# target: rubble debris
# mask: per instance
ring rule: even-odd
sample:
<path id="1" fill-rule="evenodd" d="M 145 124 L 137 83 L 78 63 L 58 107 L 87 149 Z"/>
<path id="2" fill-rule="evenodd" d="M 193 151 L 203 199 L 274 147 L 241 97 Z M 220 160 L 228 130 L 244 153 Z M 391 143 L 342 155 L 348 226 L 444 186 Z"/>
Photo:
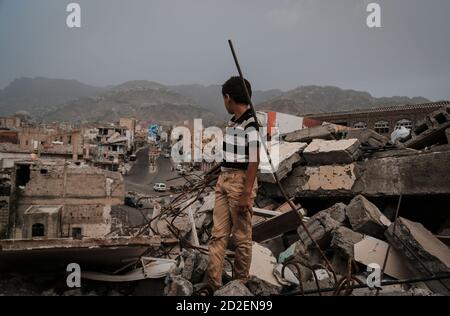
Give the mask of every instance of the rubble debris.
<path id="1" fill-rule="evenodd" d="M 270 148 L 271 156 L 272 161 L 276 170 L 276 173 L 279 179 L 285 178 L 292 170 L 295 165 L 301 161 L 300 152 L 307 147 L 307 143 L 280 143 L 275 145 Z M 258 181 L 262 182 L 275 183 L 275 180 L 272 174 L 272 169 L 270 165 L 267 160 L 267 157 L 263 155 L 261 158 L 261 163 L 260 170 L 258 174 Z"/>
<path id="2" fill-rule="evenodd" d="M 259 296 L 264 296 L 276 294 L 279 294 L 282 288 L 280 283 L 275 276 L 273 272 L 277 264 L 277 262 L 271 251 L 257 243 L 253 243 L 252 250 L 252 260 L 249 273 L 249 279 L 246 285 L 253 294 Z"/>
<path id="3" fill-rule="evenodd" d="M 191 282 L 178 275 L 171 275 L 166 278 L 166 287 L 164 291 L 165 295 L 168 296 L 192 296 L 193 292 L 193 286 Z"/>
<path id="4" fill-rule="evenodd" d="M 365 146 L 376 147 L 381 148 L 387 145 L 389 141 L 389 139 L 384 136 L 377 133 L 373 130 L 369 129 L 348 129 L 345 138 L 348 139 L 358 139 L 361 145 Z"/>
<path id="5" fill-rule="evenodd" d="M 418 122 L 415 127 L 412 139 L 408 141 L 404 144 L 407 148 L 419 149 L 439 143 L 448 143 L 446 136 L 446 131 L 450 126 L 450 106 L 446 106 L 439 110 L 435 111 L 431 113 L 423 120 Z"/>
<path id="6" fill-rule="evenodd" d="M 184 265 L 182 273 L 182 277 L 190 281 L 195 284 L 202 282 L 204 276 L 207 269 L 208 263 L 208 256 L 203 254 L 197 250 L 184 250 L 181 255 L 184 259 Z"/>
<path id="7" fill-rule="evenodd" d="M 291 245 L 284 251 L 279 254 L 278 258 L 278 262 L 282 264 L 289 260 L 293 258 L 298 254 L 302 254 L 302 257 L 306 257 L 308 254 L 307 255 L 307 250 L 304 245 L 304 243 L 300 241 L 296 241 Z"/>
<path id="8" fill-rule="evenodd" d="M 282 214 L 281 212 L 268 210 L 257 208 L 253 207 L 253 215 L 255 216 L 272 218 L 272 217 L 281 215 Z"/>
<path id="9" fill-rule="evenodd" d="M 337 250 L 340 254 L 346 258 L 354 258 L 354 245 L 364 239 L 364 235 L 353 231 L 345 226 L 341 226 L 336 229 L 333 233 L 333 237 L 331 243 L 331 247 Z"/>
<path id="10" fill-rule="evenodd" d="M 289 202 L 285 202 L 279 206 L 275 209 L 275 211 L 283 213 L 287 212 L 292 210 L 291 206 Z M 296 204 L 293 200 L 292 198 L 291 201 L 296 207 L 296 209 L 301 209 L 301 205 L 300 204 Z M 305 215 L 307 214 L 302 214 Z"/>
<path id="11" fill-rule="evenodd" d="M 353 199 L 346 208 L 346 214 L 349 220 L 350 224 L 354 231 L 365 234 L 375 237 L 383 237 L 384 232 L 391 223 L 379 210 L 374 204 L 369 201 L 362 195 L 358 195 Z"/>
<path id="12" fill-rule="evenodd" d="M 160 247 L 162 241 L 159 236 L 149 236 L 145 237 L 129 237 L 107 238 L 87 238 L 79 239 L 63 238 L 59 239 L 7 240 L 0 240 L 0 269 L 8 270 L 29 269 L 29 262 L 33 261 L 36 269 L 40 268 L 45 269 L 50 261 L 52 266 L 57 267 L 62 266 L 66 267 L 68 263 L 76 262 L 85 267 L 100 265 L 104 267 L 114 267 L 119 268 L 123 266 L 123 260 L 127 258 L 138 258 L 144 254 L 150 247 Z"/>
<path id="13" fill-rule="evenodd" d="M 450 128 L 448 128 L 445 130 L 447 141 L 447 143 L 450 144 Z"/>
<path id="14" fill-rule="evenodd" d="M 247 287 L 254 296 L 264 296 L 279 295 L 281 291 L 282 287 L 281 284 L 276 277 L 275 277 L 279 285 L 277 286 L 274 285 L 265 281 L 254 276 L 253 277 L 252 275 L 246 283 Z"/>
<path id="15" fill-rule="evenodd" d="M 323 124 L 323 125 L 302 129 L 289 133 L 285 135 L 284 140 L 288 142 L 305 142 L 309 143 L 314 139 L 318 139 L 331 140 L 335 139 L 335 135 L 337 131 L 336 125 L 332 124 Z"/>
<path id="16" fill-rule="evenodd" d="M 336 229 L 342 225 L 346 218 L 345 213 L 345 205 L 342 203 L 338 203 L 325 210 L 319 212 L 313 216 L 307 221 L 305 225 L 315 241 L 321 246 L 328 246 L 331 240 L 332 236 L 332 231 Z M 297 230 L 300 240 L 304 244 L 307 249 L 314 245 L 313 241 L 311 239 L 303 226 L 299 226 Z"/>
<path id="17" fill-rule="evenodd" d="M 317 281 L 319 285 L 318 287 L 316 281 L 313 279 L 303 283 L 303 290 L 306 291 L 312 291 L 324 288 L 331 288 L 336 286 L 334 279 L 329 275 L 328 277 L 320 280 L 318 279 Z M 327 296 L 332 296 L 334 292 L 324 292 L 326 293 L 322 293 L 322 295 Z M 311 296 L 317 296 L 320 294 L 316 293 L 318 294 L 314 294 Z"/>
<path id="18" fill-rule="evenodd" d="M 284 273 L 284 277 L 282 274 L 283 264 L 279 264 L 275 267 L 274 271 L 274 275 L 277 279 L 279 283 L 285 286 L 295 285 L 296 286 L 300 284 L 299 280 L 289 267 L 285 267 Z"/>
<path id="19" fill-rule="evenodd" d="M 403 285 L 390 285 L 388 286 L 383 286 L 379 292 L 375 289 L 366 288 L 362 289 L 356 289 L 352 291 L 352 296 L 434 296 L 438 295 L 434 293 L 430 290 L 413 286 L 412 287 Z"/>
<path id="20" fill-rule="evenodd" d="M 246 286 L 239 280 L 233 280 L 214 292 L 214 296 L 254 296 Z"/>
<path id="21" fill-rule="evenodd" d="M 317 165 L 340 164 L 348 164 L 358 159 L 361 153 L 359 149 L 361 143 L 356 139 L 330 140 L 315 139 L 303 150 L 303 157 L 309 165 Z"/>
<path id="22" fill-rule="evenodd" d="M 253 241 L 258 242 L 262 242 L 267 240 L 281 235 L 287 232 L 291 231 L 295 231 L 300 224 L 301 220 L 300 214 L 304 214 L 301 209 L 297 211 L 290 211 L 282 214 L 271 218 L 263 222 L 256 224 L 253 228 Z"/>
<path id="23" fill-rule="evenodd" d="M 96 272 L 83 271 L 81 277 L 84 279 L 107 282 L 128 282 L 141 280 L 146 279 L 154 279 L 166 277 L 167 274 L 174 269 L 176 265 L 176 261 L 171 259 L 156 258 L 146 257 L 141 257 L 141 266 L 134 269 L 124 274 L 108 274 Z"/>
<path id="24" fill-rule="evenodd" d="M 443 149 L 431 152 L 420 152 L 399 157 L 388 157 L 357 162 L 345 165 L 300 166 L 294 169 L 290 175 L 282 182 L 288 195 L 299 198 L 308 197 L 351 197 L 361 193 L 367 197 L 383 197 L 405 195 L 411 196 L 438 195 L 450 195 L 450 151 Z M 268 197 L 275 198 L 283 197 L 276 185 L 265 183 L 263 188 Z"/>
<path id="25" fill-rule="evenodd" d="M 77 288 L 79 289 L 74 289 L 65 291 L 63 294 L 63 296 L 81 296 L 83 295 L 81 289 Z"/>
<path id="26" fill-rule="evenodd" d="M 389 248 L 389 244 L 381 240 L 366 235 L 363 240 L 354 245 L 354 257 L 356 261 L 365 265 L 374 264 L 372 263 L 378 264 L 382 269 L 386 255 L 387 260 L 384 272 L 389 276 L 398 279 L 409 279 L 415 276 L 417 276 L 406 267 L 406 258 L 400 253 L 391 247 L 390 250 Z M 389 249 L 389 254 L 387 255 L 388 250 Z"/>
<path id="27" fill-rule="evenodd" d="M 410 221 L 404 218 L 399 217 L 396 222 L 396 227 L 394 233 L 394 223 L 389 227 L 385 234 L 386 238 L 395 249 L 404 254 L 408 261 L 412 271 L 416 272 L 423 276 L 438 275 L 450 272 L 450 250 L 445 244 L 440 241 L 420 223 Z M 450 285 L 450 281 L 446 280 L 441 282 L 427 282 L 427 285 L 433 290 L 443 293 L 449 293 Z"/>

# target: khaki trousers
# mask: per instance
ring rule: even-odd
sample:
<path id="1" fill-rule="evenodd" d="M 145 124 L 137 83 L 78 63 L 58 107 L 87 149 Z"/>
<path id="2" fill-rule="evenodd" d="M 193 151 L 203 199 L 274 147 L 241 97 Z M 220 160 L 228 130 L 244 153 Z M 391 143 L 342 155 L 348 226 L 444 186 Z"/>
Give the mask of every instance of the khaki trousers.
<path id="1" fill-rule="evenodd" d="M 233 271 L 234 279 L 238 279 L 246 282 L 248 278 L 251 261 L 252 249 L 252 211 L 242 211 L 237 208 L 238 202 L 244 189 L 246 174 L 245 170 L 230 171 L 222 172 L 219 177 L 215 189 L 215 204 L 213 214 L 213 225 L 212 236 L 209 245 L 208 283 L 215 288 L 219 288 L 222 284 L 222 275 L 225 253 L 231 233 L 232 234 L 236 245 Z M 255 180 L 251 196 L 252 205 L 257 192 L 257 181 Z"/>

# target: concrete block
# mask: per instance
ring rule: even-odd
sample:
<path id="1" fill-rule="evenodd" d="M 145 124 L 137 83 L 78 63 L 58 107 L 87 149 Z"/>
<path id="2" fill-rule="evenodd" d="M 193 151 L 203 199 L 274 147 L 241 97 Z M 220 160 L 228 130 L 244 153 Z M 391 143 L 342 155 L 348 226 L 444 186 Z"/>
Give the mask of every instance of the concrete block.
<path id="1" fill-rule="evenodd" d="M 364 236 L 363 234 L 355 232 L 348 228 L 343 226 L 337 228 L 333 233 L 333 237 L 331 243 L 331 247 L 339 252 L 343 256 L 347 258 L 349 257 L 352 258 L 354 257 L 354 245 L 363 240 Z"/>
<path id="2" fill-rule="evenodd" d="M 295 165 L 301 161 L 300 152 L 306 148 L 307 144 L 305 143 L 282 143 L 275 145 L 270 148 L 270 155 L 277 175 L 279 179 L 285 178 L 292 170 Z M 275 181 L 272 175 L 272 170 L 269 163 L 266 154 L 261 157 L 260 169 L 258 173 L 258 181 L 262 182 L 275 183 Z"/>
<path id="3" fill-rule="evenodd" d="M 191 282 L 178 275 L 173 275 L 175 276 L 168 276 L 166 282 L 165 295 L 170 296 L 191 296 L 193 293 L 193 286 Z"/>
<path id="4" fill-rule="evenodd" d="M 398 218 L 394 236 L 394 225 L 392 224 L 386 232 L 385 235 L 391 245 L 406 257 L 412 270 L 420 273 L 420 275 L 427 276 L 434 274 L 436 275 L 450 273 L 450 249 L 438 239 L 420 223 L 410 221 L 404 218 Z M 450 280 L 443 280 L 446 288 L 439 282 L 426 282 L 431 289 L 440 293 L 449 294 Z"/>
<path id="5" fill-rule="evenodd" d="M 238 280 L 235 280 L 228 283 L 216 291 L 215 290 L 214 296 L 254 296 L 250 291 L 242 282 Z"/>
<path id="6" fill-rule="evenodd" d="M 331 241 L 332 235 L 332 231 L 340 227 L 345 220 L 345 204 L 339 203 L 330 208 L 319 212 L 310 218 L 306 224 L 307 229 L 311 234 L 314 240 L 318 242 L 320 246 L 327 247 Z M 303 226 L 299 226 L 297 230 L 300 240 L 307 249 L 314 245 L 313 241 L 311 240 Z"/>
<path id="7" fill-rule="evenodd" d="M 360 155 L 360 142 L 356 139 L 332 140 L 328 140 L 314 139 L 305 149 L 303 152 L 303 157 L 309 165 L 319 165 L 342 164 L 349 164 L 356 160 Z"/>
<path id="8" fill-rule="evenodd" d="M 346 133 L 346 139 L 358 139 L 359 142 L 363 145 L 375 147 L 384 147 L 389 141 L 390 140 L 386 137 L 377 133 L 373 130 L 369 129 L 349 129 Z"/>
<path id="9" fill-rule="evenodd" d="M 401 156 L 395 156 L 356 162 L 351 164 L 345 165 L 301 166 L 294 169 L 291 174 L 281 182 L 290 196 L 314 198 L 319 197 L 351 197 L 362 193 L 367 197 L 380 197 L 405 195 L 420 196 L 446 195 L 450 194 L 450 150 L 443 148 L 435 151 L 417 152 Z M 264 183 L 264 190 L 267 196 L 273 198 L 281 198 L 282 196 L 275 184 Z"/>
<path id="10" fill-rule="evenodd" d="M 310 142 L 314 139 L 321 139 L 330 140 L 335 139 L 334 135 L 338 132 L 334 124 L 325 124 L 323 125 L 317 126 L 309 128 L 302 129 L 297 131 L 286 134 L 284 140 L 288 142 Z"/>
<path id="11" fill-rule="evenodd" d="M 389 276 L 398 279 L 407 279 L 419 276 L 408 269 L 406 259 L 403 254 L 392 248 L 391 246 L 388 257 L 387 252 L 389 248 L 389 244 L 381 240 L 366 235 L 363 239 L 354 245 L 354 257 L 355 261 L 367 266 L 371 264 L 378 264 L 382 269 L 386 256 L 387 257 L 386 266 L 384 272 Z"/>
<path id="12" fill-rule="evenodd" d="M 250 268 L 249 275 L 255 282 L 256 288 L 258 284 L 264 284 L 262 282 L 266 283 L 268 287 L 272 288 L 276 288 L 281 292 L 281 285 L 274 275 L 273 272 L 277 264 L 277 260 L 269 249 L 264 247 L 257 243 L 253 243 L 252 250 L 252 259 Z M 262 280 L 256 282 L 256 278 L 257 279 Z"/>
<path id="13" fill-rule="evenodd" d="M 253 295 L 258 296 L 264 296 L 279 295 L 281 291 L 282 287 L 279 285 L 276 286 L 252 275 L 246 283 L 247 288 L 248 288 Z"/>
<path id="14" fill-rule="evenodd" d="M 298 192 L 303 191 L 319 191 L 323 192 L 330 191 L 338 191 L 342 192 L 346 191 L 350 193 L 357 178 L 355 172 L 355 164 L 348 164 L 350 165 L 334 166 L 330 165 L 314 167 L 305 167 L 303 170 L 303 174 L 300 168 L 296 174 L 300 176 L 299 180 L 300 180 Z"/>
<path id="15" fill-rule="evenodd" d="M 405 147 L 416 149 L 421 149 L 438 143 L 442 144 L 448 142 L 446 135 L 446 131 L 450 126 L 450 105 L 441 109 L 428 114 L 426 118 L 418 123 L 415 128 L 413 138 L 405 143 Z"/>
<path id="16" fill-rule="evenodd" d="M 358 195 L 353 199 L 346 208 L 346 214 L 349 220 L 351 226 L 354 231 L 365 234 L 375 237 L 382 237 L 385 231 L 388 227 L 390 225 L 390 221 L 384 216 L 374 204 L 369 201 L 362 195 Z"/>

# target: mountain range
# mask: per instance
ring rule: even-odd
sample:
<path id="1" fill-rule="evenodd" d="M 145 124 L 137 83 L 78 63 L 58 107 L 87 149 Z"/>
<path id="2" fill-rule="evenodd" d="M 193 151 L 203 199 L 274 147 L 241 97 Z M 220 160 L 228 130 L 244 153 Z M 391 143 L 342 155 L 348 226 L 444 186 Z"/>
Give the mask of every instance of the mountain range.
<path id="1" fill-rule="evenodd" d="M 206 86 L 197 84 L 185 85 L 166 85 L 152 81 L 141 80 L 129 81 L 116 86 L 98 87 L 87 85 L 75 80 L 39 78 L 18 78 L 0 91 L 0 115 L 6 116 L 25 111 L 37 120 L 47 122 L 57 121 L 78 122 L 97 121 L 102 122 L 115 121 L 124 116 L 131 116 L 141 119 L 150 119 L 169 124 L 195 118 L 202 118 L 206 125 L 224 121 L 229 116 L 224 109 L 220 85 L 212 85 Z M 257 110 L 265 110 L 276 111 L 298 115 L 373 107 L 425 103 L 431 101 L 422 97 L 406 97 L 400 96 L 376 98 L 367 92 L 343 89 L 331 86 L 303 86 L 284 92 L 277 89 L 253 92 L 252 100 Z"/>

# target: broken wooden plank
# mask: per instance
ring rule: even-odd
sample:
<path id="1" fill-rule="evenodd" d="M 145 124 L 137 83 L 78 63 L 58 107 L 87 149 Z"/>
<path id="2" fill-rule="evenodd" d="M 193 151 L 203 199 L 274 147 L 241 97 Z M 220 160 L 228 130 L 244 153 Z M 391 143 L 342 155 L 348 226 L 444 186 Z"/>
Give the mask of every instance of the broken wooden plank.
<path id="1" fill-rule="evenodd" d="M 271 218 L 266 221 L 253 226 L 253 240 L 257 242 L 261 242 L 275 237 L 291 231 L 295 231 L 301 223 L 300 210 L 296 211 L 291 210 L 278 216 Z"/>

